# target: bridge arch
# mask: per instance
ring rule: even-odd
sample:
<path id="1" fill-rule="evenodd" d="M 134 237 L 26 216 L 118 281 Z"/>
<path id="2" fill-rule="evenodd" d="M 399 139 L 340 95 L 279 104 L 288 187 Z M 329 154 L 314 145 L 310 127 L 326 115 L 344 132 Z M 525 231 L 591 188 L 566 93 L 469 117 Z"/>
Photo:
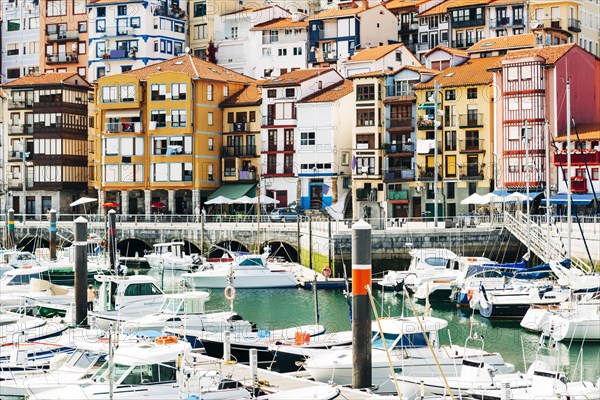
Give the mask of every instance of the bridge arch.
<path id="1" fill-rule="evenodd" d="M 263 250 L 265 246 L 270 246 L 271 252 L 271 256 L 284 258 L 286 261 L 293 262 L 298 262 L 298 251 L 295 245 L 290 244 L 289 242 L 278 240 L 271 240 L 264 243 L 262 246 Z"/>
<path id="2" fill-rule="evenodd" d="M 247 246 L 240 242 L 235 240 L 225 240 L 227 241 L 222 241 L 216 244 L 219 248 L 214 246 L 212 246 L 209 248 L 207 256 L 208 258 L 219 257 L 222 255 L 222 251 L 220 248 L 225 248 L 231 251 L 237 251 L 248 252 L 249 250 Z"/>
<path id="3" fill-rule="evenodd" d="M 126 257 L 132 257 L 136 256 L 143 257 L 146 250 L 152 250 L 152 246 L 144 240 L 133 237 L 118 240 L 117 247 L 120 255 Z"/>
<path id="4" fill-rule="evenodd" d="M 200 246 L 199 246 L 195 243 L 186 239 L 180 238 L 176 238 L 178 239 L 174 239 L 174 241 L 183 242 L 184 244 L 183 248 L 184 253 L 189 255 L 192 254 L 198 254 L 202 253 Z"/>

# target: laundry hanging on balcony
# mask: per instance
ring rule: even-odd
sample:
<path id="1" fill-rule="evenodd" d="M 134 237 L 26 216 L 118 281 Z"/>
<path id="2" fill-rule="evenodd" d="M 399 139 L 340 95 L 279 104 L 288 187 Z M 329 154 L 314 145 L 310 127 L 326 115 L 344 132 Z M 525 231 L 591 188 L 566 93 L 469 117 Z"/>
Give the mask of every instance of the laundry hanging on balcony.
<path id="1" fill-rule="evenodd" d="M 434 149 L 435 145 L 435 140 L 417 140 L 417 146 L 416 146 L 418 155 L 419 154 L 425 154 L 429 153 L 431 149 Z"/>

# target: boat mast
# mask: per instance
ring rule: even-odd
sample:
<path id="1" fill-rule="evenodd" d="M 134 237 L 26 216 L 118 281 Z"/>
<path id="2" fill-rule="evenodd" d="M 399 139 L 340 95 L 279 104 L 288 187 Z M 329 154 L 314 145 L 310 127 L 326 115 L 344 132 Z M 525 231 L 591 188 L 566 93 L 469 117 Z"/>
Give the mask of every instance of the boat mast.
<path id="1" fill-rule="evenodd" d="M 571 125 L 570 82 L 567 77 L 566 84 L 566 97 L 567 131 L 567 204 L 568 236 L 567 256 L 570 261 L 572 252 L 572 201 L 571 185 L 572 187 L 571 178 Z"/>
<path id="2" fill-rule="evenodd" d="M 550 202 L 550 144 L 549 123 L 547 119 L 544 126 L 545 150 L 545 161 L 546 169 L 545 173 L 546 177 L 546 191 L 545 195 L 546 199 L 546 233 L 547 237 L 546 244 L 547 255 L 549 255 L 551 247 L 550 242 L 550 219 L 551 217 Z"/>

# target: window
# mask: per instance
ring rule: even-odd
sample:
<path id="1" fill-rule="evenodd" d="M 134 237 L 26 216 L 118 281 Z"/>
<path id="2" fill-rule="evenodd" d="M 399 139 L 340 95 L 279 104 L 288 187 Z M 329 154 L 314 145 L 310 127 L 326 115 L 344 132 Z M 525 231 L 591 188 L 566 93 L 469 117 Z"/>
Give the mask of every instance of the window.
<path id="1" fill-rule="evenodd" d="M 104 66 L 100 67 L 97 67 L 96 72 L 97 79 L 105 76 L 106 75 L 106 71 Z"/>
<path id="2" fill-rule="evenodd" d="M 358 109 L 356 115 L 357 122 L 356 125 L 359 126 L 374 126 L 374 118 L 375 114 L 374 109 Z"/>
<path id="3" fill-rule="evenodd" d="M 87 32 L 87 22 L 85 21 L 83 21 L 78 23 L 78 31 L 81 33 Z"/>
<path id="4" fill-rule="evenodd" d="M 100 33 L 106 32 L 106 20 L 102 19 L 98 19 L 100 20 L 96 20 L 96 30 L 99 34 Z"/>
<path id="5" fill-rule="evenodd" d="M 67 13 L 67 0 L 47 0 L 46 6 L 46 16 L 65 16 Z"/>
<path id="6" fill-rule="evenodd" d="M 275 98 L 276 96 L 276 89 L 270 89 L 268 90 L 267 91 L 267 97 L 270 98 Z"/>
<path id="7" fill-rule="evenodd" d="M 529 64 L 528 66 L 522 66 L 521 69 L 521 79 L 524 80 L 530 80 L 532 77 L 532 68 Z"/>
<path id="8" fill-rule="evenodd" d="M 39 29 L 39 17 L 32 17 L 30 18 L 29 19 L 29 29 Z"/>
<path id="9" fill-rule="evenodd" d="M 106 86 L 102 87 L 102 102 L 105 103 L 112 103 L 117 102 L 117 87 L 115 86 Z"/>
<path id="10" fill-rule="evenodd" d="M 467 91 L 467 98 L 470 99 L 476 99 L 477 97 L 477 88 L 468 88 Z"/>
<path id="11" fill-rule="evenodd" d="M 171 127 L 186 127 L 187 123 L 187 111 L 185 110 L 172 110 L 171 113 Z"/>
<path id="12" fill-rule="evenodd" d="M 166 98 L 166 85 L 164 84 L 152 84 L 151 87 L 151 100 L 156 101 L 164 101 Z"/>
<path id="13" fill-rule="evenodd" d="M 214 149 L 214 139 L 212 138 L 208 138 L 208 150 L 213 151 Z"/>
<path id="14" fill-rule="evenodd" d="M 256 112 L 254 111 L 250 111 L 249 114 L 249 121 L 251 122 L 255 122 L 256 120 Z"/>
<path id="15" fill-rule="evenodd" d="M 509 98 L 508 101 L 508 107 L 509 111 L 517 111 L 519 108 L 519 99 L 517 98 Z"/>
<path id="16" fill-rule="evenodd" d="M 286 88 L 285 93 L 287 98 L 291 98 L 295 96 L 295 89 L 293 88 Z"/>
<path id="17" fill-rule="evenodd" d="M 78 42 L 78 54 L 86 54 L 86 42 Z"/>
<path id="18" fill-rule="evenodd" d="M 117 6 L 117 15 L 119 16 L 123 16 L 127 15 L 127 6 L 125 5 L 121 5 Z"/>
<path id="19" fill-rule="evenodd" d="M 455 197 L 455 188 L 456 186 L 454 182 L 448 182 L 447 184 L 446 182 L 447 190 L 447 198 L 450 199 L 454 199 Z"/>
<path id="20" fill-rule="evenodd" d="M 141 21 L 140 17 L 134 17 L 130 18 L 130 27 L 133 28 L 139 28 L 141 25 Z"/>
<path id="21" fill-rule="evenodd" d="M 200 24 L 198 25 L 194 25 L 193 34 L 194 39 L 203 39 L 207 38 L 207 24 Z"/>
<path id="22" fill-rule="evenodd" d="M 85 78 L 87 73 L 87 68 L 85 67 L 78 67 L 78 74 L 81 76 Z"/>
<path id="23" fill-rule="evenodd" d="M 74 0 L 73 5 L 73 14 L 79 15 L 81 14 L 85 14 L 86 10 L 86 1 L 84 0 Z"/>
<path id="24" fill-rule="evenodd" d="M 285 48 L 279 48 L 278 51 L 278 56 L 287 56 L 287 49 Z"/>
<path id="25" fill-rule="evenodd" d="M 208 112 L 207 115 L 207 123 L 209 126 L 213 126 L 214 122 L 213 117 L 213 112 Z"/>
<path id="26" fill-rule="evenodd" d="M 151 121 L 156 123 L 156 128 L 166 127 L 166 111 L 162 110 L 152 110 L 151 113 Z"/>
<path id="27" fill-rule="evenodd" d="M 508 75 L 507 79 L 510 81 L 518 80 L 519 76 L 518 72 L 518 67 L 509 67 L 508 70 Z"/>
<path id="28" fill-rule="evenodd" d="M 120 87 L 121 91 L 121 102 L 134 102 L 135 100 L 135 85 L 123 85 Z"/>
<path id="29" fill-rule="evenodd" d="M 229 89 L 228 85 L 224 85 L 223 88 L 223 96 L 225 97 L 229 96 Z"/>
<path id="30" fill-rule="evenodd" d="M 359 101 L 370 100 L 374 100 L 375 98 L 375 85 L 357 85 L 357 91 L 356 100 Z"/>
<path id="31" fill-rule="evenodd" d="M 231 38 L 233 39 L 237 39 L 238 35 L 238 27 L 231 27 Z"/>
<path id="32" fill-rule="evenodd" d="M 212 84 L 208 84 L 207 87 L 207 91 L 206 95 L 207 101 L 213 101 L 213 86 Z"/>
<path id="33" fill-rule="evenodd" d="M 522 99 L 522 103 L 521 108 L 524 110 L 531 110 L 532 108 L 532 97 L 528 97 L 523 97 Z"/>
<path id="34" fill-rule="evenodd" d="M 445 100 L 450 100 L 448 101 L 455 100 L 456 100 L 456 92 L 453 88 L 452 90 L 446 90 L 445 93 Z"/>
<path id="35" fill-rule="evenodd" d="M 7 56 L 19 55 L 19 43 L 8 43 L 7 46 Z"/>
<path id="36" fill-rule="evenodd" d="M 520 140 L 521 136 L 520 128 L 517 126 L 510 126 L 512 127 L 508 127 L 508 140 Z"/>
<path id="37" fill-rule="evenodd" d="M 592 168 L 591 171 L 592 180 L 594 181 L 598 181 L 600 179 L 600 175 L 599 168 Z"/>
<path id="38" fill-rule="evenodd" d="M 445 141 L 445 150 L 448 151 L 456 151 L 457 138 L 456 137 L 456 131 L 445 131 L 444 135 Z"/>
<path id="39" fill-rule="evenodd" d="M 293 50 L 293 55 L 301 55 L 303 54 L 302 49 L 302 47 L 294 47 Z"/>
<path id="40" fill-rule="evenodd" d="M 208 164 L 207 167 L 207 178 L 209 181 L 213 181 L 214 180 L 213 169 L 213 164 Z"/>
<path id="41" fill-rule="evenodd" d="M 104 7 L 98 7 L 97 10 L 97 16 L 98 18 L 102 18 L 106 17 L 106 8 Z"/>
<path id="42" fill-rule="evenodd" d="M 187 84 L 185 83 L 176 83 L 171 85 L 171 99 L 174 100 L 185 100 L 187 96 Z"/>
<path id="43" fill-rule="evenodd" d="M 21 22 L 21 20 L 17 19 L 13 20 L 8 20 L 7 26 L 7 30 L 10 31 L 16 31 L 20 30 Z"/>
<path id="44" fill-rule="evenodd" d="M 315 145 L 315 132 L 301 132 L 301 142 L 300 144 L 304 146 L 309 145 Z"/>
<path id="45" fill-rule="evenodd" d="M 193 16 L 196 17 L 201 17 L 206 16 L 206 2 L 196 2 L 195 4 L 194 2 Z"/>

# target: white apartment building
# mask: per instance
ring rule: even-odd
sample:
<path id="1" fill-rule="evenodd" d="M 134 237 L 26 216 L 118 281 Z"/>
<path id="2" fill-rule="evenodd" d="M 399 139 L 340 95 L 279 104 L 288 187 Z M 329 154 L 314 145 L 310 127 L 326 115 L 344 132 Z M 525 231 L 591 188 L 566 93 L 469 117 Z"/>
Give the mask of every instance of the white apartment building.
<path id="1" fill-rule="evenodd" d="M 450 32 L 449 19 L 447 11 L 447 5 L 444 5 L 444 0 L 434 0 L 420 4 L 419 9 L 418 20 L 419 24 L 418 29 L 418 38 L 417 55 L 420 56 L 439 45 L 450 47 Z"/>
<path id="2" fill-rule="evenodd" d="M 89 19 L 89 75 L 91 82 L 105 75 L 120 73 L 139 68 L 178 56 L 185 52 L 187 45 L 187 1 L 169 0 L 155 2 L 151 4 L 143 0 L 128 0 L 116 2 L 101 0 L 88 3 Z"/>
<path id="3" fill-rule="evenodd" d="M 251 43 L 257 44 L 257 56 L 252 71 L 253 78 L 277 77 L 293 70 L 307 68 L 307 32 L 308 22 L 305 15 L 293 12 L 291 17 L 283 18 L 278 18 L 258 24 L 251 28 L 249 38 Z"/>
<path id="4" fill-rule="evenodd" d="M 261 150 L 260 187 L 261 193 L 279 200 L 279 206 L 284 207 L 292 203 L 300 202 L 300 192 L 298 176 L 298 163 L 296 157 L 296 140 L 298 120 L 296 113 L 296 104 L 304 98 L 331 86 L 342 82 L 343 78 L 334 69 L 307 69 L 293 71 L 266 82 L 262 84 L 261 123 Z"/>
<path id="5" fill-rule="evenodd" d="M 365 49 L 358 52 L 353 56 L 339 62 L 339 70 L 343 77 L 348 77 L 356 74 L 377 71 L 391 71 L 396 70 L 404 66 L 421 66 L 421 63 L 417 59 L 404 44 L 398 43 Z"/>
<path id="6" fill-rule="evenodd" d="M 346 116 L 347 110 L 353 106 L 354 99 L 352 95 L 353 85 L 351 81 L 346 80 L 300 100 L 296 105 L 298 123 L 297 128 L 298 133 L 295 138 L 297 173 L 300 186 L 300 206 L 305 209 L 324 209 L 336 218 L 342 218 L 346 199 L 351 187 L 350 179 L 351 171 L 352 138 L 349 133 L 352 128 L 352 120 Z"/>
<path id="7" fill-rule="evenodd" d="M 263 76 L 264 69 L 257 68 L 257 63 L 261 56 L 258 50 L 262 43 L 262 37 L 256 34 L 250 35 L 251 28 L 255 25 L 276 19 L 292 17 L 292 13 L 277 5 L 252 8 L 247 8 L 234 12 L 226 14 L 215 20 L 215 32 L 214 43 L 219 47 L 216 56 L 219 65 L 237 72 L 250 76 L 258 78 Z"/>
<path id="8" fill-rule="evenodd" d="M 40 43 L 39 10 L 38 1 L 30 0 L 3 0 L 1 13 L 2 17 L 1 31 L 2 53 L 1 83 L 5 83 L 25 75 L 39 71 L 39 41 Z"/>

